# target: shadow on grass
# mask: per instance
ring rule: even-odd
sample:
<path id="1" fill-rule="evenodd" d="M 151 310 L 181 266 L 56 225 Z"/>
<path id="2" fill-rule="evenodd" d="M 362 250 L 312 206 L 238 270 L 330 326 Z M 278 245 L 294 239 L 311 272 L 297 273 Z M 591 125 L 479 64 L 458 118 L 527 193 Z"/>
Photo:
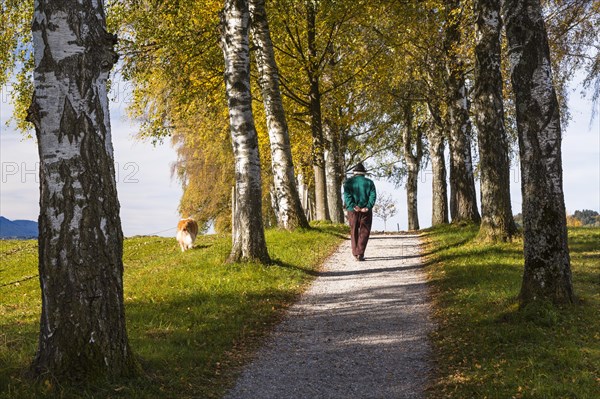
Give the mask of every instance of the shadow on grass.
<path id="1" fill-rule="evenodd" d="M 350 237 L 348 232 L 347 234 L 335 231 L 321 230 L 322 233 L 330 235 L 336 237 L 340 239 L 346 240 L 350 240 Z"/>
<path id="2" fill-rule="evenodd" d="M 199 244 L 201 245 L 196 244 L 192 249 L 193 250 L 200 250 L 210 248 L 215 244 L 211 243 L 209 244 Z"/>
<path id="3" fill-rule="evenodd" d="M 328 222 L 322 223 L 316 222 L 311 223 L 311 228 L 325 234 L 333 236 L 340 239 L 349 240 L 349 227 L 344 224 L 335 224 Z"/>
<path id="4" fill-rule="evenodd" d="M 269 332 L 271 323 L 277 321 L 282 309 L 294 299 L 317 261 L 327 256 L 337 241 L 335 229 L 330 230 L 333 236 L 324 236 L 328 228 L 318 228 L 319 234 L 296 235 L 291 241 L 287 232 L 274 239 L 271 246 L 283 248 L 282 252 L 293 264 L 297 258 L 299 266 L 281 264 L 295 270 L 282 271 L 256 265 L 222 265 L 222 259 L 230 252 L 230 240 L 221 238 L 199 238 L 194 249 L 182 255 L 174 239 L 142 237 L 125 240 L 125 303 L 128 334 L 132 350 L 143 366 L 144 374 L 141 378 L 114 385 L 107 384 L 98 390 L 90 387 L 72 396 L 55 386 L 50 390 L 43 387 L 34 387 L 21 377 L 21 371 L 29 365 L 35 351 L 40 325 L 36 322 L 13 322 L 16 318 L 0 325 L 0 399 L 48 397 L 60 397 L 149 399 L 184 397 L 220 398 L 232 378 L 237 365 L 245 360 L 246 349 L 252 347 L 259 337 Z M 299 259 L 293 249 L 298 246 L 311 254 Z M 46 392 L 41 396 L 36 395 L 41 391 Z M 0 323 L 8 319 L 0 317 Z"/>
<path id="5" fill-rule="evenodd" d="M 142 374 L 135 378 L 119 381 L 118 387 L 109 381 L 103 387 L 87 386 L 82 388 L 81 396 L 69 396 L 73 386 L 39 386 L 22 377 L 33 357 L 31 349 L 37 342 L 38 324 L 33 322 L 25 324 L 21 322 L 3 324 L 0 328 L 11 351 L 21 352 L 20 356 L 11 355 L 7 358 L 0 358 L 0 398 L 66 397 L 125 398 L 142 398 L 191 397 L 218 398 L 232 382 L 236 371 L 244 358 L 241 349 L 255 347 L 258 338 L 268 332 L 265 326 L 277 322 L 281 307 L 274 306 L 281 301 L 291 301 L 291 297 L 283 291 L 272 288 L 261 292 L 221 294 L 209 292 L 171 298 L 158 302 L 139 300 L 125 304 L 129 341 L 133 352 L 142 368 Z M 84 391 L 94 395 L 83 396 Z"/>
<path id="6" fill-rule="evenodd" d="M 441 246 L 433 250 L 427 252 L 423 252 L 420 256 L 426 257 L 445 251 L 453 248 L 457 248 L 462 246 L 472 241 L 473 239 L 472 237 L 468 237 L 464 239 L 461 239 L 463 240 L 453 242 L 444 246 Z"/>
<path id="7" fill-rule="evenodd" d="M 288 269 L 293 270 L 299 271 L 310 276 L 315 276 L 315 277 L 320 275 L 320 272 L 317 271 L 306 267 L 303 267 L 292 264 L 288 262 L 283 261 L 279 259 L 272 259 L 271 262 L 270 266 L 276 266 Z"/>
<path id="8" fill-rule="evenodd" d="M 597 339 L 593 337 L 598 329 L 598 306 L 596 281 L 600 283 L 600 275 L 594 271 L 593 243 L 588 236 L 579 237 L 570 231 L 570 246 L 575 294 L 589 299 L 574 305 L 558 306 L 547 303 L 537 303 L 520 308 L 518 298 L 523 272 L 522 242 L 493 245 L 468 244 L 463 248 L 447 250 L 446 244 L 465 232 L 441 229 L 433 232 L 429 239 L 439 252 L 429 260 L 430 271 L 435 289 L 440 327 L 432 337 L 438 353 L 440 376 L 432 389 L 434 393 L 454 391 L 456 397 L 513 397 L 515 389 L 527 381 L 527 394 L 533 397 L 598 397 L 597 367 L 591 364 L 598 364 Z M 469 378 L 458 383 L 452 378 L 456 375 Z"/>
<path id="9" fill-rule="evenodd" d="M 442 254 L 442 262 L 450 264 L 461 259 L 469 260 L 471 264 L 474 257 L 484 259 L 497 259 L 499 263 L 509 258 L 523 258 L 523 251 L 519 249 L 510 249 L 502 246 L 496 247 L 483 244 L 483 245 L 464 248 L 459 251 Z M 430 256 L 439 253 L 452 249 L 458 248 L 469 242 L 471 239 L 467 239 L 458 244 L 445 247 L 425 253 L 421 255 L 427 260 L 426 264 L 429 265 L 435 264 L 441 261 Z"/>
<path id="10" fill-rule="evenodd" d="M 195 397 L 213 397 L 214 393 L 222 392 L 232 383 L 235 372 L 245 359 L 243 352 L 255 347 L 259 338 L 270 330 L 264 327 L 277 322 L 281 309 L 276 303 L 289 302 L 294 298 L 283 290 L 271 289 L 260 292 L 221 294 L 205 293 L 169 299 L 168 301 L 157 303 L 138 301 L 128 304 L 127 311 L 132 348 L 141 359 L 147 373 L 152 376 L 154 382 L 164 394 L 163 397 L 176 397 L 181 394 L 186 393 Z"/>

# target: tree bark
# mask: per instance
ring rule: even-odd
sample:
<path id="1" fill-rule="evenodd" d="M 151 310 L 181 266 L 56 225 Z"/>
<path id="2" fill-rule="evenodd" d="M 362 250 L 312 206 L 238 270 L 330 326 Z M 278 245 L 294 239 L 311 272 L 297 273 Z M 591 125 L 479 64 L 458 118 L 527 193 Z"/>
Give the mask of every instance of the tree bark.
<path id="1" fill-rule="evenodd" d="M 309 83 L 309 107 L 313 145 L 313 164 L 315 191 L 315 206 L 316 220 L 330 220 L 327 198 L 325 160 L 324 156 L 325 152 L 323 133 L 321 105 L 321 98 L 316 43 L 316 11 L 314 2 L 311 0 L 307 0 L 306 4 L 307 10 L 307 41 L 309 58 L 307 68 L 307 72 Z"/>
<path id="2" fill-rule="evenodd" d="M 426 133 L 430 146 L 429 150 L 432 166 L 432 226 L 443 224 L 449 223 L 448 214 L 447 185 L 446 176 L 446 168 L 444 156 L 444 138 L 440 131 L 432 128 Z"/>
<path id="3" fill-rule="evenodd" d="M 332 222 L 337 223 L 344 223 L 345 221 L 341 188 L 343 183 L 344 167 L 342 164 L 342 157 L 339 146 L 339 134 L 338 127 L 331 123 L 326 122 L 324 128 L 324 136 L 327 143 L 325 154 L 325 160 L 327 180 L 327 201 L 329 213 Z"/>
<path id="4" fill-rule="evenodd" d="M 265 6 L 265 0 L 250 0 L 249 7 L 251 18 L 251 30 L 256 50 L 256 59 L 259 75 L 259 84 L 261 88 L 266 115 L 270 142 L 274 188 L 273 194 L 277 207 L 277 219 L 278 227 L 290 230 L 297 228 L 310 228 L 302 207 L 295 180 L 290 141 L 287 123 L 282 101 L 279 82 L 279 73 L 270 34 Z"/>
<path id="5" fill-rule="evenodd" d="M 49 375 L 59 380 L 81 381 L 95 378 L 128 376 L 136 372 L 136 365 L 129 346 L 126 330 L 123 295 L 123 239 L 117 194 L 106 82 L 110 71 L 118 57 L 114 50 L 116 36 L 107 33 L 102 2 L 81 2 L 73 0 L 36 0 L 32 28 L 35 64 L 34 71 L 34 95 L 27 119 L 35 125 L 40 161 L 39 273 L 42 297 L 39 344 L 31 369 L 32 376 L 39 377 Z"/>
<path id="6" fill-rule="evenodd" d="M 561 145 L 561 128 L 558 102 L 553 84 L 548 41 L 539 0 L 505 0 L 502 11 L 505 23 L 511 64 L 511 77 L 516 103 L 516 112 L 522 176 L 523 217 L 524 221 L 524 249 L 525 265 L 520 297 L 522 305 L 541 299 L 551 300 L 556 303 L 569 303 L 574 301 L 567 235 L 562 176 Z"/>
<path id="7" fill-rule="evenodd" d="M 443 224 L 449 223 L 448 212 L 447 187 L 446 176 L 446 168 L 444 156 L 444 141 L 443 137 L 439 136 L 436 139 L 430 140 L 431 147 L 430 152 L 433 173 L 432 188 L 432 226 Z"/>
<path id="8" fill-rule="evenodd" d="M 492 241 L 507 241 L 516 233 L 516 226 L 513 219 L 510 194 L 510 164 L 508 152 L 508 141 L 504 126 L 503 89 L 500 61 L 501 54 L 500 45 L 501 26 L 500 7 L 500 0 L 475 0 L 475 7 L 477 19 L 476 30 L 474 106 L 478 135 L 481 181 L 481 197 L 482 217 L 479 234 L 480 239 Z"/>
<path id="9" fill-rule="evenodd" d="M 461 43 L 460 19 L 452 12 L 460 8 L 460 0 L 451 0 L 446 4 L 448 17 L 444 43 L 447 65 L 447 80 L 449 100 L 448 105 L 450 128 L 450 137 L 449 141 L 450 153 L 450 212 L 453 222 L 467 221 L 479 223 L 480 217 L 477 207 L 473 168 L 470 143 L 471 125 L 468 109 L 469 105 L 465 80 L 465 67 L 460 55 L 456 54 L 456 49 Z"/>
<path id="10" fill-rule="evenodd" d="M 257 135 L 252 114 L 250 84 L 249 29 L 249 12 L 247 0 L 226 0 L 221 15 L 221 44 L 224 56 L 225 66 L 224 74 L 228 103 L 231 135 L 235 161 L 236 201 L 231 253 L 228 262 L 245 261 L 258 261 L 264 263 L 270 262 L 265 239 L 262 212 L 262 187 Z"/>
<path id="11" fill-rule="evenodd" d="M 467 221 L 476 223 L 480 223 L 480 215 L 477 207 L 473 168 L 470 144 L 470 135 L 471 127 L 467 110 L 455 102 L 454 104 L 455 108 L 451 110 L 451 126 L 449 147 L 450 149 L 450 211 L 452 222 L 456 222 Z M 462 89 L 459 90 L 461 99 L 457 101 L 462 103 L 467 101 L 466 94 L 466 90 L 463 79 Z"/>
<path id="12" fill-rule="evenodd" d="M 410 104 L 405 107 L 405 121 L 406 125 L 403 131 L 404 156 L 407 167 L 408 173 L 406 188 L 407 192 L 408 231 L 412 231 L 419 230 L 418 209 L 418 198 L 417 194 L 418 188 L 418 175 L 422 154 L 422 134 L 420 129 L 413 129 L 413 113 L 412 107 Z M 416 150 L 416 155 L 413 151 L 413 146 Z"/>

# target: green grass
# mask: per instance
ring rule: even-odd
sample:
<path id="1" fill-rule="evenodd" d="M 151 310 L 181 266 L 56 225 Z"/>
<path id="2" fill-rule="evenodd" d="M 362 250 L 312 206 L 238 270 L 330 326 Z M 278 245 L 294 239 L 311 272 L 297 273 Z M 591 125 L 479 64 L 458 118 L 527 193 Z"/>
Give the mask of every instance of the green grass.
<path id="1" fill-rule="evenodd" d="M 260 340 L 282 313 L 313 277 L 325 258 L 337 247 L 346 233 L 345 226 L 324 225 L 312 230 L 290 233 L 272 230 L 267 232 L 267 243 L 275 265 L 265 266 L 254 264 L 223 264 L 230 250 L 230 237 L 200 236 L 193 250 L 181 253 L 174 238 L 137 237 L 125 240 L 124 262 L 125 266 L 124 291 L 128 332 L 131 346 L 143 368 L 142 376 L 132 380 L 93 386 L 71 388 L 32 384 L 22 376 L 36 350 L 41 302 L 37 274 L 37 243 L 33 241 L 0 241 L 0 398 L 71 397 L 98 398 L 218 398 L 233 381 L 236 373 Z"/>
<path id="2" fill-rule="evenodd" d="M 600 398 L 600 228 L 574 228 L 569 230 L 569 243 L 571 254 L 574 290 L 581 302 L 575 305 L 556 307 L 543 303 L 519 309 L 518 298 L 523 270 L 522 240 L 505 244 L 485 244 L 476 242 L 477 227 L 447 226 L 428 230 L 425 234 L 429 276 L 433 286 L 434 314 L 438 327 L 433 336 L 438 372 L 429 391 L 430 398 L 528 398 L 553 399 L 564 398 L 593 399 Z"/>

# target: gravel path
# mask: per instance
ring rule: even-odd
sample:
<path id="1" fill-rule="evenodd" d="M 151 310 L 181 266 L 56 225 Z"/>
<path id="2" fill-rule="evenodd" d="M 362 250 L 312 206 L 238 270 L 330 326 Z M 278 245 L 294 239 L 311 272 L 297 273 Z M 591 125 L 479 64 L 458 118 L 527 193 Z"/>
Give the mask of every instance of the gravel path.
<path id="1" fill-rule="evenodd" d="M 371 236 L 365 256 L 366 262 L 358 262 L 352 257 L 349 240 L 343 243 L 336 253 L 329 259 L 320 275 L 297 303 L 290 308 L 284 320 L 276 329 L 266 344 L 258 353 L 254 361 L 248 365 L 232 390 L 226 395 L 226 399 L 364 399 L 369 398 L 386 399 L 423 398 L 430 368 L 430 348 L 427 337 L 432 326 L 429 315 L 428 291 L 419 253 L 419 239 L 416 235 Z"/>

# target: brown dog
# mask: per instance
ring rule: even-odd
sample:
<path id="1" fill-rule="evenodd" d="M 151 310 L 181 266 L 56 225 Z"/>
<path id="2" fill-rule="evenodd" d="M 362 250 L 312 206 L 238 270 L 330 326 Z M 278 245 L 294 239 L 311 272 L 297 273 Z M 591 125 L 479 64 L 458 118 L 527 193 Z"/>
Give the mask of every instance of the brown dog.
<path id="1" fill-rule="evenodd" d="M 177 228 L 177 232 L 176 237 L 179 244 L 181 248 L 182 252 L 193 247 L 194 242 L 198 233 L 198 225 L 196 221 L 191 218 L 187 218 L 179 221 Z"/>

